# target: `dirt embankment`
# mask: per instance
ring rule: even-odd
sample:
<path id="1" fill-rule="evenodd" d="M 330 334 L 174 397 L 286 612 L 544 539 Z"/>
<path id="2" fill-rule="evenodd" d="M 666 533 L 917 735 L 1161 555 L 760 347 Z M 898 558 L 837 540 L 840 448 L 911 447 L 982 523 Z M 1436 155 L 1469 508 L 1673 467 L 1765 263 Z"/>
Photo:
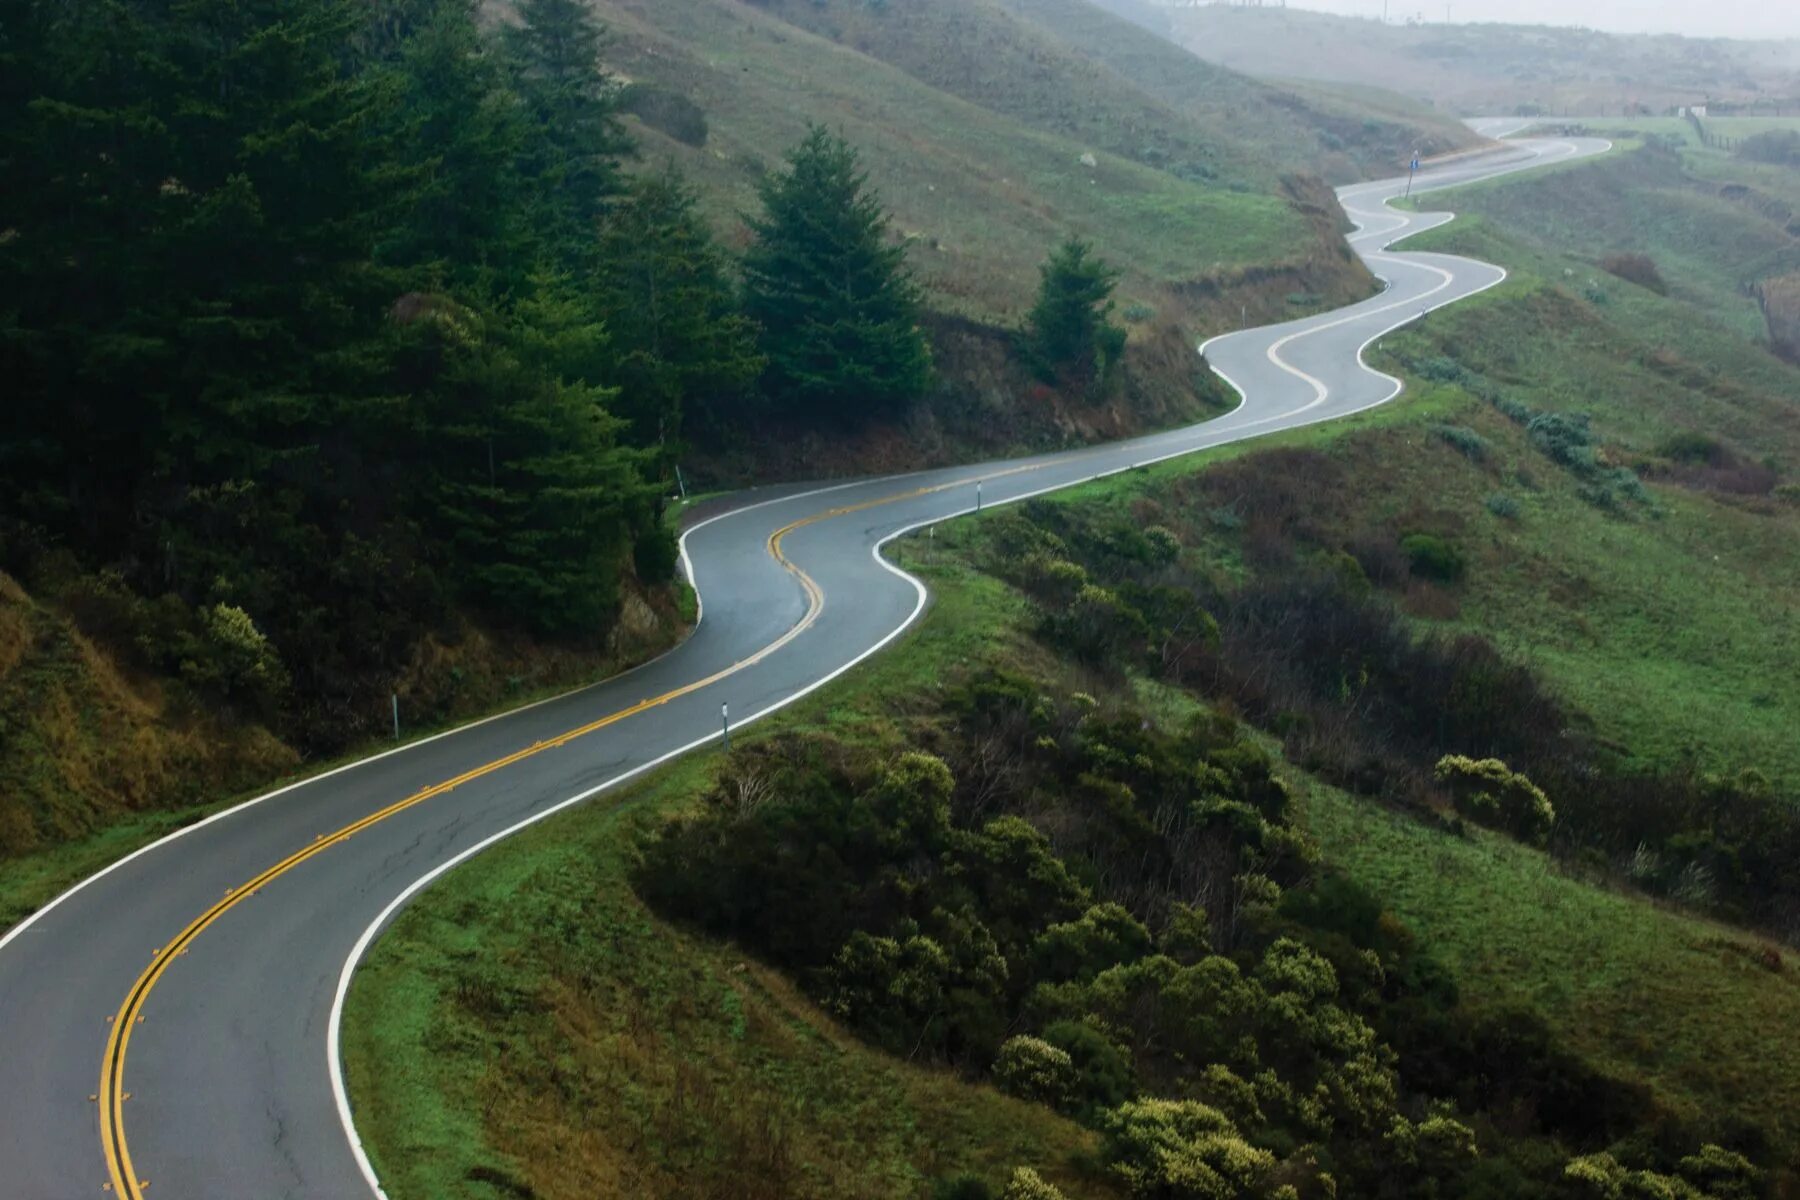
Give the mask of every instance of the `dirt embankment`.
<path id="1" fill-rule="evenodd" d="M 1771 348 L 1787 361 L 1800 364 L 1800 271 L 1763 280 L 1757 286 L 1757 293 L 1767 324 Z"/>
<path id="2" fill-rule="evenodd" d="M 255 718 L 136 662 L 131 639 L 105 627 L 79 600 L 86 576 L 46 582 L 47 592 L 32 591 L 0 572 L 0 872 L 9 859 L 89 836 L 139 813 L 190 808 L 275 784 L 305 767 L 303 755 Z M 626 581 L 618 620 L 607 640 L 586 647 L 543 645 L 521 634 L 489 631 L 456 616 L 421 640 L 406 671 L 391 683 L 407 733 L 452 723 L 546 692 L 605 677 L 672 646 L 686 626 L 673 592 Z M 362 699 L 385 719 L 389 700 L 385 690 Z"/>

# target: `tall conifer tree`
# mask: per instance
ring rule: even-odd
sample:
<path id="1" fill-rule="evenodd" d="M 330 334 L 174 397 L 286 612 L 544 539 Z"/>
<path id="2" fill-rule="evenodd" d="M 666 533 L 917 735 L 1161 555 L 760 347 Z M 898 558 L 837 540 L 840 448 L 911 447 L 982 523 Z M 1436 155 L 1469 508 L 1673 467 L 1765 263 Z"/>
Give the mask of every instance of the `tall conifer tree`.
<path id="1" fill-rule="evenodd" d="M 905 250 L 890 240 L 890 220 L 868 185 L 855 148 L 822 127 L 814 127 L 789 157 L 789 170 L 763 184 L 763 214 L 750 222 L 757 239 L 745 259 L 746 311 L 762 327 L 761 347 L 768 359 L 767 387 L 784 407 L 813 416 L 843 417 L 872 410 L 892 413 L 923 393 L 930 381 L 930 352 L 919 326 L 920 293 L 905 265 Z"/>
<path id="2" fill-rule="evenodd" d="M 632 148 L 617 114 L 618 88 L 598 63 L 606 35 L 589 7 L 580 0 L 519 0 L 518 13 L 522 23 L 507 34 L 518 88 L 539 134 L 528 146 L 521 169 L 534 195 L 540 196 L 538 222 L 551 257 L 570 262 L 591 252 L 597 221 L 606 203 L 622 189 L 617 160 Z"/>
<path id="3" fill-rule="evenodd" d="M 612 380 L 621 390 L 614 410 L 631 422 L 630 438 L 638 444 L 677 448 L 685 416 L 694 415 L 717 430 L 737 417 L 764 364 L 756 349 L 754 327 L 741 313 L 722 253 L 697 210 L 695 195 L 671 167 L 639 180 L 603 224 L 599 245 L 601 314 L 618 350 Z"/>
<path id="4" fill-rule="evenodd" d="M 1102 380 L 1123 353 L 1127 336 L 1125 330 L 1109 321 L 1115 305 L 1112 297 L 1119 273 L 1093 254 L 1090 244 L 1073 235 L 1064 241 L 1040 268 L 1040 290 L 1026 323 L 1026 348 L 1034 368 L 1049 381 L 1063 374 Z"/>

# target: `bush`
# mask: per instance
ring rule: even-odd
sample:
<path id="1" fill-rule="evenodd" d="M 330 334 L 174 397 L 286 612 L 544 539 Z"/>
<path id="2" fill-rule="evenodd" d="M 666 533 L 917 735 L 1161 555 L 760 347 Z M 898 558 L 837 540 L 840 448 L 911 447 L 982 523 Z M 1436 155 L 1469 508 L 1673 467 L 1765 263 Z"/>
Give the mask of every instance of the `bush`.
<path id="1" fill-rule="evenodd" d="M 1107 968 L 1142 957 L 1150 949 L 1151 941 L 1148 931 L 1120 904 L 1108 903 L 1091 907 L 1076 921 L 1052 925 L 1040 934 L 1033 948 L 1033 959 L 1040 977 L 1057 982 L 1090 979 Z"/>
<path id="2" fill-rule="evenodd" d="M 1076 1111 L 1089 1111 L 1116 1107 L 1131 1096 L 1134 1088 L 1134 1073 L 1130 1058 L 1124 1050 L 1094 1025 L 1079 1021 L 1059 1021 L 1048 1026 L 1043 1033 L 1043 1040 L 1066 1053 L 1072 1062 L 1074 1074 L 1068 1100 Z"/>
<path id="3" fill-rule="evenodd" d="M 1724 446 L 1718 439 L 1696 431 L 1687 431 L 1670 436 L 1656 446 L 1658 454 L 1673 461 L 1691 465 L 1719 465 L 1727 460 L 1728 454 Z"/>
<path id="4" fill-rule="evenodd" d="M 1431 431 L 1445 442 L 1474 462 L 1486 462 L 1491 448 L 1489 441 L 1474 430 L 1464 426 L 1434 425 Z"/>
<path id="5" fill-rule="evenodd" d="M 179 668 L 183 681 L 199 689 L 254 706 L 265 707 L 275 704 L 288 686 L 288 675 L 268 639 L 243 609 L 220 603 L 200 610 L 200 635 L 188 639 Z"/>
<path id="6" fill-rule="evenodd" d="M 1492 398 L 1491 403 L 1494 408 L 1516 424 L 1527 425 L 1537 415 L 1535 411 L 1522 402 L 1508 396 L 1500 395 Z"/>
<path id="7" fill-rule="evenodd" d="M 1000 1200 L 1065 1200 L 1060 1190 L 1047 1182 L 1033 1168 L 1021 1167 L 1015 1170 Z"/>
<path id="8" fill-rule="evenodd" d="M 1027 1036 L 1015 1036 L 1003 1043 L 993 1066 L 994 1080 L 1002 1090 L 1020 1098 L 1059 1107 L 1067 1102 L 1075 1082 L 1075 1067 L 1070 1054 L 1044 1040 Z"/>
<path id="9" fill-rule="evenodd" d="M 1517 499 L 1503 493 L 1494 493 L 1486 497 L 1484 503 L 1488 511 L 1493 515 L 1503 520 L 1512 521 L 1518 520 L 1522 514 L 1522 507 Z"/>
<path id="10" fill-rule="evenodd" d="M 1534 444 L 1552 459 L 1582 474 L 1590 473 L 1597 469 L 1593 438 L 1587 414 L 1540 413 L 1530 419 L 1526 430 Z"/>
<path id="11" fill-rule="evenodd" d="M 1475 760 L 1462 756 L 1452 755 L 1441 758 L 1434 769 L 1434 779 L 1449 790 L 1458 810 L 1479 823 L 1501 829 L 1528 843 L 1540 844 L 1546 840 L 1555 819 L 1555 810 L 1544 792 L 1524 776 L 1513 772 L 1498 759 Z"/>
<path id="12" fill-rule="evenodd" d="M 1412 574 L 1419 577 L 1452 584 L 1461 579 L 1466 571 L 1466 560 L 1459 548 L 1445 538 L 1425 533 L 1413 533 L 1401 539 L 1401 548 L 1407 557 Z"/>
<path id="13" fill-rule="evenodd" d="M 1756 134 L 1743 140 L 1739 145 L 1736 152 L 1739 156 L 1757 161 L 1790 166 L 1800 166 L 1800 132 L 1793 130 L 1771 130 Z"/>
<path id="14" fill-rule="evenodd" d="M 1608 273 L 1661 295 L 1667 295 L 1668 288 L 1655 263 L 1649 256 L 1639 253 L 1617 253 L 1604 256 L 1599 263 L 1600 267 Z"/>
<path id="15" fill-rule="evenodd" d="M 1275 1156 L 1248 1143 L 1223 1113 L 1197 1102 L 1148 1099 L 1128 1103 L 1106 1115 L 1102 1122 L 1105 1143 L 1103 1153 L 1110 1168 L 1134 1195 L 1169 1200 L 1235 1200 L 1254 1193 L 1275 1165 Z"/>

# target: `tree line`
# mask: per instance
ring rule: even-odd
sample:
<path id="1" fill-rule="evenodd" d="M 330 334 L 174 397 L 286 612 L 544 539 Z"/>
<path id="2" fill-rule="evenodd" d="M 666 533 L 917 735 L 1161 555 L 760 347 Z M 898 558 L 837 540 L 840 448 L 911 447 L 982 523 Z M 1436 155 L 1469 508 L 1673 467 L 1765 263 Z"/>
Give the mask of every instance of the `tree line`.
<path id="1" fill-rule="evenodd" d="M 11 397 L 0 418 L 0 567 L 81 599 L 141 662 L 274 721 L 306 748 L 340 746 L 377 717 L 368 701 L 403 669 L 423 633 L 466 610 L 543 637 L 596 638 L 605 633 L 628 575 L 654 585 L 672 577 L 677 555 L 662 509 L 674 458 L 692 437 L 720 438 L 770 415 L 805 422 L 894 413 L 926 390 L 932 369 L 915 285 L 852 146 L 816 127 L 764 186 L 754 245 L 740 265 L 717 246 L 690 186 L 671 169 L 634 172 L 616 86 L 599 64 L 605 33 L 579 0 L 520 0 L 517 22 L 486 30 L 470 0 L 106 0 L 77 6 L 27 0 L 10 8 L 0 48 L 0 365 Z"/>

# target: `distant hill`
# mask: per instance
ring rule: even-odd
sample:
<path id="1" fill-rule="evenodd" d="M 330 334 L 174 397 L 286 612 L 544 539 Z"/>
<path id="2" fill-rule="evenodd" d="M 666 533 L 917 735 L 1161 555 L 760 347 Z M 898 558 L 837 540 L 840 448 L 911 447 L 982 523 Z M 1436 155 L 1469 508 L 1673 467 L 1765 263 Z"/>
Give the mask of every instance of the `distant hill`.
<path id="1" fill-rule="evenodd" d="M 632 84 L 647 161 L 671 157 L 704 186 L 709 206 L 730 238 L 743 237 L 738 215 L 753 208 L 755 183 L 814 120 L 826 122 L 863 148 L 874 182 L 914 246 L 913 260 L 936 311 L 986 322 L 1011 322 L 1029 302 L 1038 263 L 1052 243 L 1071 231 L 1090 238 L 1125 273 L 1121 299 L 1169 315 L 1254 272 L 1277 299 L 1290 293 L 1344 295 L 1367 282 L 1338 244 L 1339 212 L 1320 180 L 1396 170 L 1424 124 L 1442 146 L 1474 140 L 1462 127 L 1416 111 L 1379 118 L 1355 106 L 1275 88 L 1213 66 L 1082 0 L 917 0 L 878 7 L 859 0 L 597 0 L 595 9 L 613 34 L 606 64 Z"/>
<path id="2" fill-rule="evenodd" d="M 1534 111 L 1615 116 L 1623 106 L 1638 105 L 1657 113 L 1670 106 L 1706 102 L 1788 113 L 1800 110 L 1800 43 L 1611 34 L 1578 28 L 1479 24 L 1393 24 L 1289 8 L 1206 5 L 1162 10 L 1175 39 L 1206 60 L 1260 77 L 1296 77 L 1389 88 L 1464 115 Z M 1132 0 L 1108 0 L 1123 7 Z"/>

